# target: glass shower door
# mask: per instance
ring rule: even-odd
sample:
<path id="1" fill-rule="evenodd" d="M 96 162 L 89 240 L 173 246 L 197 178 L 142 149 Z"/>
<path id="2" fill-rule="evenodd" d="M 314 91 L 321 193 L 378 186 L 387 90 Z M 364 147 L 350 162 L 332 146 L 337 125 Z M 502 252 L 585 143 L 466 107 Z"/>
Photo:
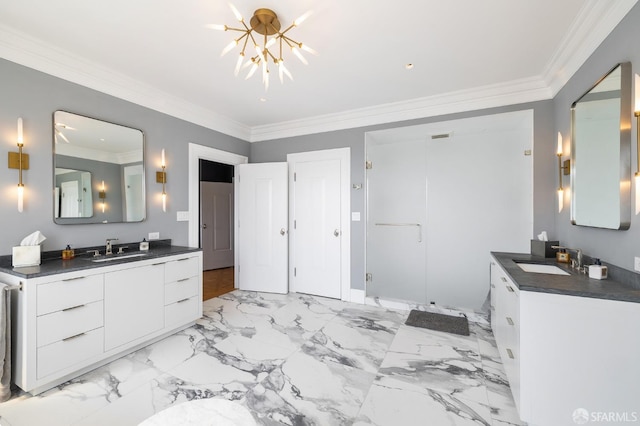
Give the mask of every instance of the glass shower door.
<path id="1" fill-rule="evenodd" d="M 423 139 L 403 142 L 378 142 L 374 140 L 367 140 L 366 147 L 367 160 L 373 165 L 367 172 L 367 218 L 366 269 L 368 276 L 365 295 L 384 299 L 408 301 L 416 303 L 427 303 L 426 284 L 426 201 L 427 193 L 426 170 L 426 145 Z"/>

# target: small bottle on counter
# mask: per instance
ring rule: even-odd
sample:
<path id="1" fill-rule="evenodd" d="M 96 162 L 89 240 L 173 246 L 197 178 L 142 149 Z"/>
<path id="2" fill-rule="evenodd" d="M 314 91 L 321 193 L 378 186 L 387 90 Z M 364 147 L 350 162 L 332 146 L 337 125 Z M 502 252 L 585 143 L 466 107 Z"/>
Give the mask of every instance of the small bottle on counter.
<path id="1" fill-rule="evenodd" d="M 74 250 L 72 249 L 71 248 L 68 244 L 64 250 L 62 250 L 62 259 L 65 260 L 69 260 L 74 258 L 75 256 Z"/>
<path id="2" fill-rule="evenodd" d="M 594 261 L 594 265 L 589 265 L 589 278 L 598 279 L 602 280 L 603 279 L 607 279 L 608 275 L 608 270 L 607 266 L 602 266 L 600 260 L 596 258 Z"/>
<path id="3" fill-rule="evenodd" d="M 149 249 L 149 242 L 146 241 L 146 238 L 143 238 L 143 240 L 139 245 L 139 250 L 142 251 L 148 251 Z"/>
<path id="4" fill-rule="evenodd" d="M 570 261 L 570 254 L 563 247 L 556 252 L 556 258 L 557 262 L 562 263 L 569 263 Z"/>

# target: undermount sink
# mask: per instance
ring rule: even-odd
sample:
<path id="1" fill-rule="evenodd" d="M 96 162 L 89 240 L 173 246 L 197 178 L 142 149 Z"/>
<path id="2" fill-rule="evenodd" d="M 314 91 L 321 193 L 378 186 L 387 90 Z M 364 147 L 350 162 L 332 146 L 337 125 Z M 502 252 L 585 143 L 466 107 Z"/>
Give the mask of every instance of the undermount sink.
<path id="1" fill-rule="evenodd" d="M 533 263 L 517 263 L 518 267 L 526 272 L 535 273 L 549 274 L 562 275 L 570 275 L 570 274 L 558 267 L 554 265 Z"/>
<path id="2" fill-rule="evenodd" d="M 94 258 L 90 260 L 93 262 L 99 263 L 104 262 L 108 262 L 122 259 L 140 257 L 148 255 L 145 253 L 131 253 L 133 254 L 116 255 L 108 256 L 103 256 L 98 258 Z"/>

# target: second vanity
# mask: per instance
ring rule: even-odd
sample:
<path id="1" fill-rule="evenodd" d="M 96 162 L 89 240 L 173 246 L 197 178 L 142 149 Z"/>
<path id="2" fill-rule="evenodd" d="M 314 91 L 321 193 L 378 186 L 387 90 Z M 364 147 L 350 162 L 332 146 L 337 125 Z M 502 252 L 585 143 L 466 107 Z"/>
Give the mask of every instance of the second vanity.
<path id="1" fill-rule="evenodd" d="M 491 324 L 503 364 L 520 417 L 531 426 L 562 425 L 574 424 L 574 414 L 580 409 L 586 410 L 590 421 L 607 420 L 613 412 L 618 420 L 640 418 L 640 406 L 638 398 L 640 394 L 640 331 L 640 292 L 612 280 L 595 280 L 550 260 L 525 254 L 503 253 L 492 253 L 490 261 L 491 281 Z M 526 272 L 518 264 L 555 264 L 568 275 Z"/>
<path id="2" fill-rule="evenodd" d="M 50 260 L 39 266 L 26 268 L 0 268 L 0 281 L 22 287 L 19 291 L 12 291 L 14 362 L 14 382 L 22 389 L 33 394 L 37 394 L 191 325 L 202 315 L 202 254 L 200 250 L 183 247 L 170 246 L 153 250 L 141 257 L 123 257 L 111 262 L 92 262 L 90 258 L 82 257 L 68 261 Z"/>

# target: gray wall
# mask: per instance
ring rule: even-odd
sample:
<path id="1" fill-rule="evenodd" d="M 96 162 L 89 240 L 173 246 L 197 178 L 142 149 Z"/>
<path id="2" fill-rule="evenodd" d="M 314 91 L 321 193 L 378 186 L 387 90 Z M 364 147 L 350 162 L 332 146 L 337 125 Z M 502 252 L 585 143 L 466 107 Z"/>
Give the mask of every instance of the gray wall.
<path id="1" fill-rule="evenodd" d="M 381 125 L 345 130 L 253 143 L 251 147 L 250 162 L 263 162 L 286 161 L 286 154 L 326 149 L 349 147 L 351 151 L 351 182 L 365 184 L 364 153 L 365 133 L 370 131 L 451 120 L 521 110 L 534 109 L 534 230 L 536 234 L 545 229 L 553 235 L 554 229 L 554 205 L 555 199 L 554 182 L 556 158 L 554 154 L 555 147 L 553 137 L 553 106 L 551 100 L 484 110 Z M 364 289 L 365 262 L 365 221 L 351 222 L 351 287 L 355 289 Z M 365 205 L 365 188 L 361 190 L 351 190 L 351 211 L 364 213 Z M 473 220 L 473 212 L 469 212 L 469 220 Z"/>
<path id="2" fill-rule="evenodd" d="M 43 245 L 43 250 L 59 250 L 70 244 L 74 247 L 103 244 L 106 238 L 115 237 L 124 242 L 139 241 L 149 233 L 159 231 L 161 238 L 172 238 L 176 244 L 188 245 L 188 222 L 176 222 L 176 211 L 188 209 L 188 142 L 195 143 L 247 156 L 250 150 L 249 143 L 217 132 L 22 66 L 0 58 L 0 147 L 0 157 L 5 159 L 0 167 L 0 219 L 2 224 L 0 234 L 0 255 L 10 254 L 12 246 L 19 244 L 21 238 L 38 229 L 48 238 Z M 126 224 L 58 225 L 53 222 L 52 114 L 60 109 L 140 129 L 145 133 L 147 217 L 145 222 Z M 23 214 L 17 211 L 16 190 L 19 171 L 6 168 L 7 151 L 16 151 L 17 117 L 24 119 L 25 151 L 30 157 L 30 170 L 24 171 L 25 203 Z M 159 195 L 161 186 L 155 182 L 155 173 L 159 165 L 161 148 L 166 149 L 168 202 L 166 213 L 162 212 Z"/>
<path id="3" fill-rule="evenodd" d="M 555 123 L 554 134 L 560 131 L 567 141 L 570 135 L 570 105 L 617 63 L 628 61 L 632 63 L 633 74 L 638 74 L 640 65 L 640 49 L 637 44 L 640 37 L 640 4 L 637 4 L 556 96 L 553 101 L 555 113 Z M 618 231 L 574 226 L 570 224 L 570 209 L 566 205 L 562 213 L 556 215 L 557 236 L 562 244 L 583 249 L 587 255 L 600 258 L 607 262 L 633 271 L 633 258 L 640 255 L 640 218 L 632 213 L 631 228 L 626 231 Z M 636 119 L 632 116 L 632 172 L 636 172 Z M 564 180 L 563 185 L 568 188 L 570 181 L 568 175 Z"/>

